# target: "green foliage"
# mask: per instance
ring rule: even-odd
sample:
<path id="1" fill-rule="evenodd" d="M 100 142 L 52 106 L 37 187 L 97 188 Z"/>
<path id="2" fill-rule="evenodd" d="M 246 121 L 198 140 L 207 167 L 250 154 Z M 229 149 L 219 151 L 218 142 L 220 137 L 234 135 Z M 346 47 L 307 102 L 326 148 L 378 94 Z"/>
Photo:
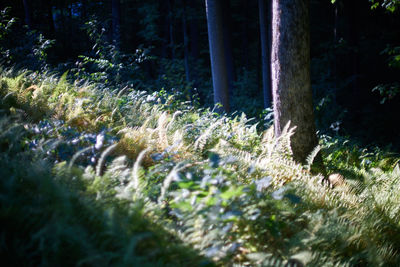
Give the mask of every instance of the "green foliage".
<path id="1" fill-rule="evenodd" d="M 90 171 L 84 171 L 75 167 L 68 169 L 64 163 L 54 165 L 47 159 L 41 158 L 42 153 L 35 148 L 34 153 L 20 148 L 21 138 L 30 138 L 31 134 L 26 131 L 18 119 L 11 119 L 1 116 L 0 122 L 1 128 L 0 173 L 2 178 L 0 182 L 1 200 L 0 217 L 3 223 L 0 232 L 2 240 L 1 258 L 9 264 L 20 264 L 24 262 L 34 265 L 52 266 L 57 265 L 86 265 L 107 266 L 111 265 L 126 266 L 138 265 L 142 266 L 191 264 L 198 265 L 206 262 L 191 249 L 183 246 L 178 240 L 143 216 L 143 207 L 139 205 L 129 206 L 108 194 L 99 194 L 100 190 L 106 191 L 114 182 L 112 177 L 107 178 L 108 173 L 101 180 L 102 186 L 97 185 L 99 178 L 91 180 Z M 23 161 L 24 167 L 20 167 Z"/>
<path id="2" fill-rule="evenodd" d="M 400 85 L 397 81 L 393 83 L 387 84 L 382 84 L 378 85 L 372 89 L 373 92 L 377 90 L 380 94 L 382 98 L 380 103 L 383 104 L 387 101 L 391 100 L 397 96 L 400 90 Z M 380 53 L 384 54 L 389 56 L 388 63 L 389 67 L 396 68 L 400 68 L 400 47 L 393 47 L 389 46 Z"/>
<path id="3" fill-rule="evenodd" d="M 4 66 L 10 67 L 16 65 L 24 68 L 46 70 L 47 66 L 46 62 L 47 56 L 47 50 L 52 47 L 55 41 L 46 39 L 42 34 L 34 31 L 28 31 L 26 28 L 22 29 L 18 27 L 18 20 L 15 18 L 10 18 L 9 13 L 9 9 L 5 8 L 4 10 L 0 10 L 0 63 Z"/>
<path id="4" fill-rule="evenodd" d="M 71 69 L 76 78 L 89 81 L 95 83 L 99 86 L 121 86 L 123 87 L 129 85 L 140 89 L 144 80 L 144 74 L 141 67 L 142 63 L 149 59 L 148 53 L 148 49 L 138 48 L 134 54 L 125 54 L 118 50 L 116 46 L 108 42 L 105 33 L 105 29 L 95 18 L 85 24 L 84 28 L 93 44 L 92 49 L 88 55 L 81 55 L 75 63 L 76 68 Z"/>
<path id="5" fill-rule="evenodd" d="M 400 5 L 400 1 L 398 0 L 369 0 L 370 3 L 371 1 L 371 9 L 375 9 L 375 8 L 379 7 L 379 5 L 391 12 L 392 12 L 396 11 L 399 5 Z"/>
<path id="6" fill-rule="evenodd" d="M 400 259 L 399 196 L 399 180 L 398 157 L 377 149 L 364 149 L 338 137 L 321 136 L 321 148 L 328 173 L 339 172 L 345 176 L 345 185 L 331 189 L 320 184 L 322 176 L 312 176 L 305 166 L 298 165 L 292 159 L 290 140 L 293 131 L 288 124 L 280 137 L 276 138 L 272 127 L 260 133 L 255 123 L 244 115 L 233 117 L 221 116 L 208 109 L 199 110 L 179 101 L 165 92 L 150 94 L 129 89 L 113 90 L 79 82 L 70 83 L 65 73 L 61 78 L 41 73 L 23 73 L 18 75 L 2 71 L 0 87 L 1 111 L 0 159 L 2 204 L 0 211 L 3 221 L 9 222 L 2 231 L 9 257 L 25 259 L 36 264 L 53 265 L 61 261 L 72 264 L 105 265 L 231 265 L 235 264 L 248 265 L 283 266 L 289 263 L 300 262 L 308 266 L 369 265 L 377 266 L 396 265 Z M 311 163 L 315 153 L 309 156 Z"/>
<path id="7" fill-rule="evenodd" d="M 239 112 L 243 112 L 249 116 L 255 117 L 262 112 L 263 106 L 262 99 L 259 89 L 257 85 L 257 71 L 250 71 L 246 69 L 242 69 L 238 74 L 237 80 L 234 84 L 234 91 L 232 94 L 231 100 L 232 104 L 231 105 L 233 109 Z M 244 102 L 247 105 L 243 105 Z"/>

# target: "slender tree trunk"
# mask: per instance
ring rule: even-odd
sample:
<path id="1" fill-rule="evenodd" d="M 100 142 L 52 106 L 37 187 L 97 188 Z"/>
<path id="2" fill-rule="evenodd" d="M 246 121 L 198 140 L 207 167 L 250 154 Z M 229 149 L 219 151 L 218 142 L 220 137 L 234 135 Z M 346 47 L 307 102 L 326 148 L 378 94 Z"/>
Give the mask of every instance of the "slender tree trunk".
<path id="1" fill-rule="evenodd" d="M 270 16 L 268 14 L 270 10 L 269 6 L 271 2 L 268 0 L 258 0 L 259 8 L 260 31 L 261 49 L 262 78 L 263 84 L 263 96 L 264 108 L 270 108 L 272 103 L 271 86 L 271 81 L 270 60 L 270 48 L 271 46 L 270 41 L 269 20 Z"/>
<path id="2" fill-rule="evenodd" d="M 191 76 L 189 60 L 189 43 L 187 29 L 187 19 L 186 4 L 186 0 L 182 0 L 183 7 L 182 22 L 183 39 L 184 45 L 184 58 L 185 70 L 186 80 L 188 84 L 191 82 Z M 189 92 L 189 93 L 192 98 L 192 92 Z"/>
<path id="3" fill-rule="evenodd" d="M 242 45 L 242 61 L 244 65 L 243 67 L 247 70 L 249 69 L 249 54 L 248 52 L 249 48 L 249 44 L 248 40 L 249 38 L 248 34 L 249 30 L 248 25 L 249 17 L 248 19 L 249 13 L 249 5 L 247 1 L 244 1 L 244 11 L 243 9 L 244 15 L 244 20 L 242 24 L 243 28 L 241 33 Z"/>
<path id="4" fill-rule="evenodd" d="M 205 0 L 207 17 L 208 33 L 210 52 L 212 75 L 214 94 L 214 104 L 220 103 L 222 105 L 222 109 L 217 110 L 229 112 L 229 93 L 228 76 L 225 57 L 224 44 L 223 32 L 222 13 L 221 2 L 218 0 Z"/>
<path id="5" fill-rule="evenodd" d="M 272 28 L 272 51 L 271 58 L 273 99 L 274 105 L 275 127 L 275 132 L 276 136 L 280 136 L 285 125 L 290 121 L 292 126 L 297 126 L 296 132 L 291 139 L 291 143 L 294 159 L 299 162 L 304 163 L 306 158 L 317 145 L 317 141 L 313 111 L 310 75 L 310 40 L 309 17 L 309 0 L 273 0 L 272 15 L 273 13 Z"/>
<path id="6" fill-rule="evenodd" d="M 86 21 L 87 17 L 87 0 L 82 0 L 81 12 L 83 21 Z"/>
<path id="7" fill-rule="evenodd" d="M 198 19 L 196 15 L 194 14 L 196 6 L 195 6 L 193 1 L 191 0 L 190 0 L 188 4 L 189 8 L 189 20 L 190 48 L 190 54 L 192 58 L 195 62 L 199 59 L 200 54 L 199 45 L 199 34 Z"/>
<path id="8" fill-rule="evenodd" d="M 120 0 L 112 0 L 112 31 L 113 37 L 112 37 L 114 45 L 119 49 L 120 47 L 120 4 Z"/>
<path id="9" fill-rule="evenodd" d="M 335 48 L 333 56 L 334 56 L 333 59 L 332 76 L 334 80 L 334 85 L 336 90 L 338 87 L 338 77 L 337 64 L 336 49 L 338 42 L 338 36 L 339 18 L 338 16 L 339 8 L 338 6 L 339 4 L 337 0 L 334 5 L 334 19 L 333 38 L 334 46 Z"/>
<path id="10" fill-rule="evenodd" d="M 25 24 L 28 25 L 29 30 L 31 30 L 33 29 L 32 24 L 31 9 L 30 4 L 30 0 L 23 0 L 23 3 L 25 15 Z"/>
<path id="11" fill-rule="evenodd" d="M 161 57 L 165 59 L 169 57 L 169 46 L 168 48 L 169 40 L 169 27 L 170 21 L 168 8 L 167 4 L 165 0 L 160 0 L 159 3 L 160 10 L 160 14 L 162 15 L 161 25 L 160 26 L 162 29 L 162 44 Z"/>
<path id="12" fill-rule="evenodd" d="M 351 66 L 351 73 L 353 77 L 352 87 L 353 91 L 353 97 L 358 97 L 360 96 L 358 80 L 359 80 L 359 63 L 358 46 L 359 46 L 358 29 L 359 17 L 358 19 L 359 12 L 358 10 L 360 2 L 353 0 L 349 2 L 349 11 L 348 15 L 349 19 L 349 30 L 348 35 L 349 43 L 351 50 L 351 54 L 350 59 L 351 61 L 349 65 Z"/>
<path id="13" fill-rule="evenodd" d="M 49 28 L 49 32 L 51 37 L 54 37 L 55 35 L 55 28 L 53 16 L 52 9 L 52 5 L 51 0 L 46 0 L 45 2 L 47 13 L 47 17 Z"/>
<path id="14" fill-rule="evenodd" d="M 190 74 L 192 81 L 192 88 L 198 88 L 199 84 L 199 75 L 197 74 L 198 66 L 198 61 L 200 56 L 199 45 L 199 29 L 198 25 L 199 21 L 198 16 L 196 10 L 197 7 L 195 1 L 191 0 L 190 1 L 184 0 L 187 8 L 186 13 L 188 25 L 189 35 L 189 41 L 188 45 L 189 51 L 189 63 L 191 72 Z"/>
<path id="15" fill-rule="evenodd" d="M 228 76 L 228 80 L 229 94 L 231 98 L 233 96 L 234 88 L 235 76 L 233 56 L 232 49 L 231 27 L 230 6 L 230 1 L 228 0 L 220 0 L 221 2 L 221 6 L 223 11 L 222 15 L 223 25 L 223 34 L 225 54 L 225 58 L 227 67 Z"/>
<path id="16" fill-rule="evenodd" d="M 174 39 L 173 18 L 173 13 L 172 8 L 173 4 L 172 1 L 174 0 L 166 0 L 167 2 L 168 13 L 169 21 L 169 25 L 168 23 L 169 29 L 168 27 L 169 33 L 169 44 L 171 51 L 171 58 L 174 59 L 175 59 L 175 43 Z"/>

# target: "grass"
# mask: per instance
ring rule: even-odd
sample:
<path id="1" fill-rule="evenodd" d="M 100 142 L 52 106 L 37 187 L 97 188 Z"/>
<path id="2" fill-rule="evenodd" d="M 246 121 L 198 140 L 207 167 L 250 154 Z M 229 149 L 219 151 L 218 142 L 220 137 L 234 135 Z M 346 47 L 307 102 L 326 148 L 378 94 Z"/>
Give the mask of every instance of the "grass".
<path id="1" fill-rule="evenodd" d="M 1 217 L 7 224 L 1 231 L 1 250 L 16 263 L 30 262 L 34 265 L 76 264 L 87 265 L 230 265 L 234 264 L 276 266 L 297 262 L 310 266 L 368 265 L 377 266 L 396 266 L 400 262 L 399 177 L 398 158 L 383 151 L 361 149 L 340 138 L 322 137 L 320 143 L 328 173 L 339 172 L 347 178 L 345 186 L 330 189 L 321 185 L 321 177 L 310 174 L 307 167 L 294 162 L 291 155 L 290 138 L 294 131 L 288 126 L 281 137 L 275 139 L 272 128 L 260 133 L 256 125 L 244 115 L 235 117 L 220 116 L 209 110 L 196 110 L 188 104 L 175 101 L 174 97 L 156 93 L 152 95 L 126 88 L 122 90 L 99 89 L 93 84 L 79 84 L 68 81 L 66 74 L 58 78 L 54 75 L 27 72 L 16 74 L 11 71 L 3 71 L 0 78 L 1 116 Z"/>

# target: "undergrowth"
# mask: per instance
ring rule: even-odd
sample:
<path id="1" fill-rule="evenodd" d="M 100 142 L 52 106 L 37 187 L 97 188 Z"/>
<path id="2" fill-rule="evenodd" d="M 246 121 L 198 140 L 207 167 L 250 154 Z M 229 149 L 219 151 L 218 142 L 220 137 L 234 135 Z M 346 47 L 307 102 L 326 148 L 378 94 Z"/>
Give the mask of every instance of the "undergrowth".
<path id="1" fill-rule="evenodd" d="M 321 148 L 328 173 L 339 172 L 345 176 L 345 185 L 332 189 L 322 186 L 321 175 L 313 176 L 308 170 L 310 166 L 301 166 L 292 160 L 290 141 L 293 130 L 288 124 L 282 136 L 275 138 L 272 128 L 260 133 L 255 123 L 244 115 L 233 117 L 221 116 L 208 109 L 196 109 L 165 94 L 155 93 L 150 95 L 126 87 L 120 90 L 100 89 L 94 84 L 69 81 L 67 73 L 60 77 L 47 73 L 28 72 L 18 73 L 2 70 L 0 83 L 1 115 L 0 125 L 1 173 L 1 218 L 7 225 L 1 229 L 1 251 L 16 262 L 30 262 L 34 265 L 187 265 L 249 265 L 282 266 L 289 264 L 313 266 L 396 266 L 400 261 L 400 210 L 398 158 L 378 150 L 365 150 L 348 144 L 343 140 L 325 136 L 321 138 Z"/>

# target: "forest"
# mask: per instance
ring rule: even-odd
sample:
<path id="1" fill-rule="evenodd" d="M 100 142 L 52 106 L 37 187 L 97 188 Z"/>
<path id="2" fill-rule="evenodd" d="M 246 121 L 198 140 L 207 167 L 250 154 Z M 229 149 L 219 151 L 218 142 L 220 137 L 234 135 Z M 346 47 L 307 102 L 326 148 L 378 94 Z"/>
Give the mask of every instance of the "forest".
<path id="1" fill-rule="evenodd" d="M 400 44 L 400 0 L 50 0 L 0 0 L 0 257 L 4 266 L 400 266 Z"/>

